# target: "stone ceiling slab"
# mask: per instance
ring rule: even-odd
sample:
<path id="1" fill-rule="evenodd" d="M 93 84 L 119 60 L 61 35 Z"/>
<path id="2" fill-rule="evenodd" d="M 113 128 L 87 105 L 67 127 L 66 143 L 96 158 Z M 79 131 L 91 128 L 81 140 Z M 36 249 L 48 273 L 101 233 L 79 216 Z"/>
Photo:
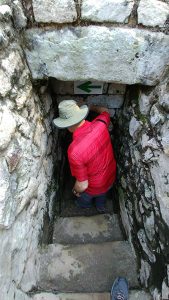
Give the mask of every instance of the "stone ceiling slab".
<path id="1" fill-rule="evenodd" d="M 92 0 L 94 1 L 88 0 L 83 0 L 82 4 L 81 17 L 82 19 L 87 20 L 101 22 L 105 21 L 108 22 L 120 22 L 124 23 L 127 22 L 130 15 L 132 11 L 134 3 L 134 0 L 103 0 Z"/>
<path id="2" fill-rule="evenodd" d="M 48 77 L 54 77 L 61 80 L 68 81 L 92 79 L 94 80 L 130 84 L 140 83 L 150 85 L 156 84 L 160 78 L 169 60 L 169 36 L 162 33 L 153 33 L 145 30 L 121 28 L 110 28 L 98 26 L 91 26 L 87 27 L 67 27 L 63 29 L 57 30 L 31 29 L 26 31 L 25 36 L 25 51 L 28 63 L 34 79 L 42 79 Z"/>
<path id="3" fill-rule="evenodd" d="M 52 22 L 57 23 L 63 23 L 72 22 L 76 20 L 77 18 L 77 14 L 76 10 L 75 1 L 73 0 L 33 0 L 33 10 L 36 22 L 48 23 Z"/>

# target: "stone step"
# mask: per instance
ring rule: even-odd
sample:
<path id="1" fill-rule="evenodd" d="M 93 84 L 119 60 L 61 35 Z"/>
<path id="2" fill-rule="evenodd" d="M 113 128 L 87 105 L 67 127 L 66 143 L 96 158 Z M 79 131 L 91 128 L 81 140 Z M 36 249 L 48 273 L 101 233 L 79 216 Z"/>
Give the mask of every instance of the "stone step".
<path id="1" fill-rule="evenodd" d="M 108 293 L 75 293 L 77 294 L 71 293 L 67 294 L 63 293 L 57 295 L 49 293 L 42 293 L 35 295 L 33 298 L 33 300 L 110 300 L 110 294 Z"/>
<path id="2" fill-rule="evenodd" d="M 69 217 L 84 216 L 89 217 L 97 215 L 99 215 L 98 211 L 97 210 L 94 206 L 89 209 L 91 210 L 87 210 L 81 209 L 80 208 L 76 206 L 74 197 L 71 200 L 69 196 L 69 198 L 65 198 L 66 204 L 67 202 L 66 207 L 62 207 L 61 214 L 60 216 L 63 217 Z M 108 198 L 108 195 L 106 198 L 106 209 L 108 214 L 113 214 L 115 207 L 115 201 L 111 199 L 113 198 Z M 67 191 L 63 192 L 66 193 L 66 192 Z M 71 191 L 71 186 L 70 189 Z"/>
<path id="3" fill-rule="evenodd" d="M 53 239 L 53 243 L 70 244 L 91 243 L 95 243 L 113 241 L 120 241 L 124 239 L 120 228 L 119 223 L 118 216 L 114 214 L 115 215 L 108 215 L 98 215 L 90 217 L 79 217 L 59 218 L 55 224 L 54 229 Z"/>
<path id="4" fill-rule="evenodd" d="M 35 300 L 110 300 L 111 298 L 109 293 L 75 293 L 77 294 L 71 293 L 61 293 L 57 294 L 47 293 L 40 293 L 38 294 L 33 296 L 32 299 Z M 134 290 L 129 292 L 129 300 L 151 300 L 153 299 L 151 295 L 143 291 Z"/>
<path id="5" fill-rule="evenodd" d="M 112 284 L 116 277 L 121 276 L 127 278 L 130 285 L 130 287 L 138 287 L 138 284 L 136 268 L 136 262 L 129 243 L 125 241 L 117 241 L 115 242 L 109 242 L 97 244 L 73 245 L 52 244 L 47 246 L 42 251 L 41 249 L 38 285 L 40 289 L 49 291 L 52 290 L 63 292 L 109 292 L 111 288 Z"/>

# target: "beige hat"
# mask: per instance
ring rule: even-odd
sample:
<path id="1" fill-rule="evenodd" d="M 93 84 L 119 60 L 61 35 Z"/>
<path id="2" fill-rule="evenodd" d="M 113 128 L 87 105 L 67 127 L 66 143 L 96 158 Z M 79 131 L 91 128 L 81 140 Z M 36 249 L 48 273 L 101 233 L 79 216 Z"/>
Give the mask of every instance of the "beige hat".
<path id="1" fill-rule="evenodd" d="M 84 105 L 80 107 L 77 105 L 76 101 L 72 100 L 65 100 L 61 102 L 60 103 L 58 107 L 59 111 L 59 117 L 53 120 L 54 125 L 59 128 L 66 128 L 77 124 L 83 120 L 88 114 L 89 109 L 88 109 L 87 105 Z"/>

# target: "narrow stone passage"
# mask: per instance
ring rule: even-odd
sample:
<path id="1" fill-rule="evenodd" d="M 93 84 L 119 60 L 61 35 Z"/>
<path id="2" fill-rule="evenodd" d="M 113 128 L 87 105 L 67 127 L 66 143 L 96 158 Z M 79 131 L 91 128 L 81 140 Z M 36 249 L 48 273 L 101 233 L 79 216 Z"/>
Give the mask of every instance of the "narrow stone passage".
<path id="1" fill-rule="evenodd" d="M 102 82 L 96 84 L 101 86 L 101 94 L 81 94 L 82 90 L 79 92 L 79 88 L 84 86 L 79 83 L 77 87 L 73 81 L 64 81 L 58 80 L 54 78 L 50 78 L 48 84 L 48 88 L 47 92 L 52 99 L 52 111 L 54 111 L 56 116 L 58 113 L 58 106 L 61 101 L 66 100 L 74 99 L 77 103 L 90 105 L 91 104 L 102 105 L 109 108 L 109 112 L 111 117 L 111 124 L 109 128 L 109 132 L 111 136 L 112 141 L 114 140 L 114 136 L 115 130 L 113 130 L 113 119 L 118 112 L 121 111 L 124 102 L 126 90 L 126 85 Z M 78 209 L 75 204 L 75 197 L 73 197 L 72 190 L 74 183 L 74 179 L 72 177 L 68 161 L 67 152 L 69 146 L 72 141 L 72 134 L 66 130 L 59 130 L 56 136 L 57 141 L 56 143 L 55 153 L 53 153 L 56 164 L 56 178 L 58 178 L 59 193 L 57 201 L 59 206 L 58 211 L 59 215 L 63 217 L 67 217 L 80 215 L 84 215 L 84 211 Z M 117 191 L 116 193 L 112 187 L 107 194 L 107 211 L 112 214 L 118 201 L 117 199 Z M 89 112 L 89 113 L 86 119 L 87 121 L 91 121 L 98 115 L 94 112 Z M 93 204 L 93 208 L 89 212 L 85 212 L 85 215 L 93 215 L 98 214 Z M 53 128 L 53 135 L 57 132 L 57 128 Z M 45 95 L 42 95 L 42 102 L 44 102 Z M 119 213 L 119 207 L 118 210 Z"/>
<path id="2" fill-rule="evenodd" d="M 122 226 L 120 222 L 119 208 L 115 207 L 115 203 L 118 197 L 118 181 L 114 190 L 111 189 L 107 195 L 107 207 L 108 213 L 104 215 L 98 215 L 95 207 L 86 213 L 75 206 L 75 198 L 72 193 L 72 188 L 74 183 L 71 175 L 67 158 L 67 149 L 72 139 L 71 135 L 65 130 L 57 132 L 56 154 L 57 166 L 56 174 L 59 174 L 59 193 L 57 199 L 57 205 L 59 204 L 53 231 L 53 237 L 47 245 L 43 245 L 39 250 L 38 257 L 38 265 L 39 265 L 36 290 L 40 293 L 32 295 L 33 299 L 41 300 L 44 296 L 47 299 L 69 299 L 74 300 L 78 298 L 86 300 L 91 299 L 101 300 L 110 299 L 110 291 L 114 280 L 119 276 L 126 277 L 129 283 L 131 299 L 146 300 L 152 299 L 152 296 L 141 289 L 138 279 L 138 270 L 137 259 L 129 242 L 126 240 L 121 231 Z M 118 130 L 116 130 L 116 124 L 120 124 L 122 107 L 126 102 L 126 86 L 109 83 L 104 83 L 103 87 L 104 93 L 101 98 L 99 95 L 91 96 L 83 96 L 73 95 L 74 82 L 64 82 L 51 78 L 47 92 L 51 95 L 53 104 L 52 109 L 56 112 L 58 103 L 64 99 L 69 99 L 74 98 L 77 102 L 82 100 L 88 103 L 93 102 L 98 104 L 103 103 L 110 108 L 112 119 L 112 127 L 109 132 L 118 154 Z M 94 115 L 89 115 L 89 120 L 93 119 Z M 120 203 L 122 199 L 118 199 Z M 41 96 L 45 99 L 44 95 Z"/>

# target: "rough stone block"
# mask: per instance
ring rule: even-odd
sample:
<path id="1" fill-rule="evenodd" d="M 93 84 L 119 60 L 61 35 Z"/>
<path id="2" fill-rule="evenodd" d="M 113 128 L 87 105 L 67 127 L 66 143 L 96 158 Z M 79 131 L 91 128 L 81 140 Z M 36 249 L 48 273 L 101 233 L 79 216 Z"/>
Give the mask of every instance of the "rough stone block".
<path id="1" fill-rule="evenodd" d="M 0 49 L 7 47 L 9 39 L 9 38 L 6 33 L 3 27 L 2 26 L 1 24 L 0 27 Z"/>
<path id="2" fill-rule="evenodd" d="M 139 24 L 143 24 L 145 26 L 151 26 L 155 27 L 156 26 L 163 27 L 165 24 L 169 15 L 169 4 L 162 2 L 164 1 L 154 0 L 141 0 L 138 9 L 138 22 Z"/>
<path id="3" fill-rule="evenodd" d="M 106 21 L 107 22 L 118 22 L 123 23 L 127 22 L 130 15 L 131 14 L 134 3 L 134 1 L 132 0 L 104 0 L 106 1 L 98 0 L 92 0 L 94 1 L 88 0 L 83 0 L 82 5 L 82 9 L 81 13 L 82 19 L 93 21 L 102 22 Z"/>
<path id="4" fill-rule="evenodd" d="M 162 122 L 163 123 L 165 119 L 163 115 L 159 110 L 156 104 L 154 104 L 151 109 L 150 114 L 150 121 L 152 126 L 155 127 L 158 123 Z"/>
<path id="5" fill-rule="evenodd" d="M 118 108 L 120 108 L 122 105 L 124 101 L 124 99 L 123 95 L 113 95 L 109 96 L 105 95 L 101 95 L 97 96 L 89 96 L 87 99 L 87 103 L 89 104 L 93 104 L 97 105 L 104 106 L 111 109 Z"/>
<path id="6" fill-rule="evenodd" d="M 124 95 L 126 90 L 126 85 L 118 84 L 114 84 L 112 83 L 109 85 L 108 94 L 112 94 L 116 95 L 120 94 L 118 95 Z"/>
<path id="7" fill-rule="evenodd" d="M 12 173 L 16 168 L 20 160 L 22 154 L 21 151 L 19 144 L 18 144 L 16 140 L 11 146 L 10 144 L 10 148 L 9 146 L 6 157 L 6 160 L 8 167 L 9 172 Z"/>
<path id="8" fill-rule="evenodd" d="M 12 12 L 11 8 L 7 5 L 3 4 L 5 5 L 0 5 L 0 21 L 7 21 L 11 18 L 12 14 Z"/>
<path id="9" fill-rule="evenodd" d="M 0 88 L 0 96 L 2 97 L 6 96 L 7 92 L 8 94 L 11 89 L 12 87 L 10 80 L 10 79 L 7 75 L 3 70 L 0 70 L 0 83 L 1 81 Z M 3 85 L 2 83 L 3 81 Z"/>
<path id="10" fill-rule="evenodd" d="M 147 162 L 147 163 L 151 161 L 153 158 L 154 160 L 154 155 L 153 151 L 149 148 L 148 148 L 143 155 L 143 159 L 142 157 L 143 162 Z"/>
<path id="11" fill-rule="evenodd" d="M 139 132 L 140 133 L 142 126 L 140 122 L 134 117 L 132 117 L 129 125 L 129 132 L 131 137 L 135 140 L 137 140 L 138 136 Z"/>
<path id="12" fill-rule="evenodd" d="M 23 69 L 24 65 L 21 57 L 19 51 L 11 51 L 1 62 L 2 70 L 0 70 L 0 82 L 3 82 L 3 84 L 0 84 L 0 95 L 3 97 L 7 95 L 10 91 L 12 88 L 13 79 L 14 77 L 16 81 L 16 78 L 20 76 L 19 71 L 20 73 Z"/>
<path id="13" fill-rule="evenodd" d="M 73 95 L 74 93 L 74 82 L 68 81 L 61 81 L 57 80 L 54 78 L 52 78 L 51 82 L 52 88 L 55 93 L 59 95 Z"/>
<path id="14" fill-rule="evenodd" d="M 13 203 L 12 193 L 10 179 L 10 174 L 9 174 L 7 165 L 5 159 L 1 159 L 0 162 L 0 228 L 8 228 L 9 224 L 10 226 L 11 219 L 11 215 Z"/>
<path id="15" fill-rule="evenodd" d="M 162 127 L 161 134 L 162 132 L 162 138 L 161 143 L 163 147 L 164 151 L 165 154 L 169 156 L 169 121 L 167 121 Z"/>
<path id="16" fill-rule="evenodd" d="M 149 240 L 152 241 L 155 235 L 155 228 L 154 230 L 155 226 L 154 216 L 153 212 L 152 212 L 149 217 L 145 216 L 143 216 L 144 220 L 144 226 L 146 234 Z"/>
<path id="17" fill-rule="evenodd" d="M 32 88 L 31 90 L 30 86 L 25 86 L 24 91 L 23 89 L 19 90 L 18 91 L 17 96 L 15 100 L 17 105 L 18 110 L 22 109 L 26 103 L 31 98 L 32 94 Z"/>
<path id="18" fill-rule="evenodd" d="M 37 22 L 48 23 L 52 22 L 57 23 L 66 23 L 75 21 L 77 18 L 77 14 L 75 5 L 75 1 L 71 0 L 33 0 L 33 8 L 35 19 Z"/>
<path id="19" fill-rule="evenodd" d="M 162 299 L 169 299 L 169 287 L 167 283 L 167 280 L 164 280 L 162 284 Z"/>
<path id="20" fill-rule="evenodd" d="M 169 179 L 168 167 L 169 165 L 169 157 L 164 154 L 165 153 L 160 153 L 159 158 L 152 166 L 151 164 L 151 174 L 154 181 L 155 186 L 156 196 L 160 206 L 161 214 L 163 219 L 169 227 L 169 217 L 168 219 L 169 213 L 169 183 L 168 185 Z"/>
<path id="21" fill-rule="evenodd" d="M 153 299 L 154 300 L 161 300 L 161 292 L 156 288 L 151 292 Z M 163 300 L 164 300 L 164 299 L 163 298 Z"/>
<path id="22" fill-rule="evenodd" d="M 155 138 L 150 139 L 148 135 L 147 134 L 143 134 L 141 140 L 141 145 L 144 150 L 149 147 L 153 149 L 154 150 L 156 150 L 160 148 Z"/>
<path id="23" fill-rule="evenodd" d="M 151 268 L 147 261 L 145 261 L 141 259 L 141 263 L 140 274 L 140 280 L 142 285 L 145 285 L 145 287 L 148 287 L 148 282 L 150 275 Z"/>
<path id="24" fill-rule="evenodd" d="M 155 263 L 156 262 L 156 258 L 152 251 L 149 249 L 148 244 L 148 243 L 145 233 L 143 229 L 140 229 L 137 234 L 139 240 L 143 250 L 147 255 L 149 259 L 149 260 L 151 263 Z"/>
<path id="25" fill-rule="evenodd" d="M 169 264 L 167 264 L 167 273 L 168 283 L 169 281 Z"/>
<path id="26" fill-rule="evenodd" d="M 125 204 L 125 200 L 124 193 L 122 189 L 119 189 L 119 199 L 120 209 L 121 217 L 125 232 L 126 232 L 127 238 L 128 236 L 130 241 L 131 237 L 131 230 L 132 228 L 130 222 L 129 215 L 127 211 L 126 205 Z"/>
<path id="27" fill-rule="evenodd" d="M 27 19 L 25 15 L 24 14 L 24 13 L 21 1 L 20 0 L 16 0 L 14 1 L 13 2 L 14 6 L 13 9 L 13 13 L 14 23 L 17 28 L 25 28 L 27 24 Z"/>
<path id="28" fill-rule="evenodd" d="M 151 105 L 151 101 L 149 100 L 151 100 L 149 95 L 147 96 L 146 94 L 142 93 L 140 93 L 139 98 L 139 106 L 141 114 L 146 115 L 149 113 Z"/>
<path id="29" fill-rule="evenodd" d="M 159 92 L 159 102 L 160 106 L 162 106 L 168 113 L 169 111 L 169 99 L 167 87 L 167 82 L 166 82 L 165 83 L 161 85 Z M 168 80 L 168 77 L 167 79 L 166 81 Z"/>
<path id="30" fill-rule="evenodd" d="M 0 150 L 4 150 L 8 145 L 10 142 L 13 135 L 15 131 L 16 126 L 16 122 L 13 116 L 13 115 L 9 109 L 5 108 L 1 111 L 0 112 Z"/>
<path id="31" fill-rule="evenodd" d="M 149 85 L 153 85 L 157 83 L 165 69 L 169 59 L 169 36 L 162 33 L 154 33 L 143 30 L 122 28 L 111 28 L 95 26 L 88 27 L 64 28 L 60 30 L 31 29 L 26 31 L 25 36 L 27 48 L 25 48 L 28 63 L 34 79 L 42 79 L 50 76 L 58 79 L 67 81 L 82 80 L 94 80 L 106 82 L 114 82 L 122 84 L 131 84 L 140 83 Z"/>

